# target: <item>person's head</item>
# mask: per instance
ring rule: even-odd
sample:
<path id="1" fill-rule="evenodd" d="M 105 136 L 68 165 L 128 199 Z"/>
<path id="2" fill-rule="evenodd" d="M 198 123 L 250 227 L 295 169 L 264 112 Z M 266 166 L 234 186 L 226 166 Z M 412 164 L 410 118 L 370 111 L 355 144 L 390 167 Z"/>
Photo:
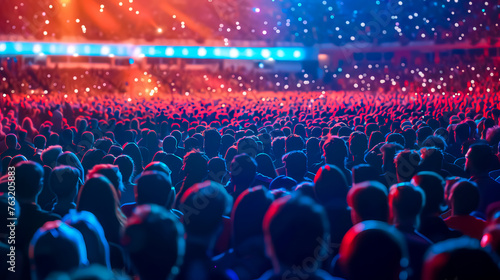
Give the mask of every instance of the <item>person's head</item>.
<path id="1" fill-rule="evenodd" d="M 262 223 L 266 212 L 273 201 L 273 197 L 269 191 L 265 188 L 260 186 L 247 189 L 236 199 L 231 215 L 233 234 L 233 240 L 235 248 L 236 247 L 245 243 L 243 242 L 255 239 L 259 239 L 263 240 L 263 236 Z"/>
<path id="2" fill-rule="evenodd" d="M 413 176 L 417 173 L 419 165 L 421 160 L 420 155 L 416 151 L 410 150 L 405 150 L 398 153 L 395 158 L 394 161 L 396 169 L 397 180 L 399 183 L 404 182 L 409 182 Z"/>
<path id="3" fill-rule="evenodd" d="M 285 142 L 285 152 L 288 153 L 294 151 L 299 151 L 303 150 L 305 145 L 304 140 L 302 137 L 296 134 L 292 134 L 288 136 L 287 135 Z"/>
<path id="4" fill-rule="evenodd" d="M 277 175 L 274 164 L 270 156 L 269 155 L 264 153 L 261 153 L 257 155 L 255 159 L 257 163 L 257 172 L 271 178 L 275 178 Z"/>
<path id="5" fill-rule="evenodd" d="M 435 147 L 441 150 L 441 151 L 445 151 L 447 147 L 447 145 L 446 141 L 442 136 L 436 135 L 432 135 L 428 137 L 427 137 L 423 143 L 422 146 L 425 147 Z"/>
<path id="6" fill-rule="evenodd" d="M 231 181 L 236 187 L 241 188 L 246 188 L 250 186 L 254 180 L 257 170 L 257 164 L 253 158 L 246 154 L 242 154 L 235 156 L 230 165 L 230 171 Z"/>
<path id="7" fill-rule="evenodd" d="M 63 217 L 62 222 L 78 230 L 81 234 L 84 240 L 87 253 L 87 258 L 90 264 L 98 264 L 108 268 L 110 268 L 110 253 L 109 245 L 105 237 L 104 231 L 101 225 L 97 219 L 92 213 L 85 211 L 70 211 L 67 215 Z"/>
<path id="8" fill-rule="evenodd" d="M 79 173 L 77 169 L 69 166 L 58 166 L 52 170 L 49 179 L 49 185 L 52 191 L 56 196 L 59 202 L 64 201 L 68 201 L 73 202 L 76 196 L 80 180 L 79 179 Z"/>
<path id="9" fill-rule="evenodd" d="M 437 243 L 430 247 L 426 255 L 423 268 L 422 279 L 430 280 L 449 279 L 500 279 L 500 271 L 498 265 L 486 251 L 480 247 L 479 241 L 466 237 L 456 239 L 452 239 Z"/>
<path id="10" fill-rule="evenodd" d="M 397 225 L 418 227 L 418 218 L 424 206 L 425 200 L 425 195 L 422 189 L 411 184 L 411 183 L 406 182 L 394 185 L 390 188 L 388 198 L 390 218 L 391 222 Z"/>
<path id="11" fill-rule="evenodd" d="M 398 144 L 404 147 L 406 146 L 406 141 L 403 135 L 399 133 L 390 133 L 386 138 L 386 142 L 389 143 L 393 143 Z"/>
<path id="12" fill-rule="evenodd" d="M 498 152 L 498 146 L 500 142 L 500 126 L 495 126 L 489 129 L 488 130 L 486 136 L 486 140 L 491 147 L 493 148 L 493 152 L 496 153 Z"/>
<path id="13" fill-rule="evenodd" d="M 34 235 L 30 243 L 29 256 L 31 265 L 32 279 L 37 280 L 46 279 L 51 273 L 60 272 L 69 272 L 87 264 L 87 254 L 84 240 L 79 231 L 59 221 L 51 221 L 44 224 Z"/>
<path id="14" fill-rule="evenodd" d="M 449 201 L 452 211 L 452 215 L 468 215 L 477 209 L 479 205 L 480 195 L 479 190 L 475 182 L 464 180 L 460 180 L 451 187 Z"/>
<path id="15" fill-rule="evenodd" d="M 324 205 L 334 203 L 338 203 L 345 204 L 347 195 L 349 188 L 347 181 L 344 174 L 336 166 L 330 165 L 326 165 L 321 167 L 316 174 L 314 181 L 314 191 L 316 195 L 317 200 Z"/>
<path id="16" fill-rule="evenodd" d="M 183 165 L 183 170 L 187 176 L 192 176 L 196 177 L 203 178 L 207 175 L 208 171 L 208 160 L 207 156 L 200 152 L 195 150 L 194 150 L 187 153 L 184 158 Z"/>
<path id="17" fill-rule="evenodd" d="M 285 137 L 275 137 L 272 142 L 272 146 L 273 154 L 274 154 L 276 158 L 281 158 L 281 156 L 285 154 Z"/>
<path id="18" fill-rule="evenodd" d="M 376 169 L 370 165 L 366 164 L 362 164 L 355 166 L 352 168 L 352 172 L 353 184 L 362 183 L 360 182 L 369 181 L 374 181 L 378 179 L 379 175 Z"/>
<path id="19" fill-rule="evenodd" d="M 289 191 L 293 190 L 298 183 L 294 178 L 288 177 L 284 175 L 280 175 L 273 179 L 269 185 L 269 189 L 272 191 L 281 189 L 284 190 Z"/>
<path id="20" fill-rule="evenodd" d="M 15 173 L 16 199 L 22 202 L 36 202 L 38 195 L 42 189 L 42 183 L 44 176 L 44 170 L 41 165 L 35 162 L 27 161 L 22 162 L 15 166 L 16 168 Z"/>
<path id="21" fill-rule="evenodd" d="M 121 191 L 125 190 L 124 189 L 122 178 L 122 176 L 119 170 L 118 166 L 113 165 L 109 164 L 98 164 L 93 167 L 88 173 L 87 178 L 92 177 L 95 175 L 101 175 L 106 177 L 113 185 L 118 196 L 120 196 Z"/>
<path id="22" fill-rule="evenodd" d="M 132 215 L 127 222 L 121 243 L 129 258 L 135 271 L 141 280 L 168 279 L 174 278 L 178 273 L 179 269 L 183 262 L 185 251 L 184 230 L 182 225 L 175 216 L 164 208 L 157 205 L 153 205 L 145 204 L 137 207 Z"/>
<path id="23" fill-rule="evenodd" d="M 444 157 L 443 153 L 440 149 L 433 147 L 426 147 L 428 148 L 423 148 L 420 150 L 421 158 L 420 166 L 420 170 L 425 170 L 430 171 L 439 172 L 442 168 Z"/>
<path id="24" fill-rule="evenodd" d="M 144 172 L 149 171 L 156 171 L 162 173 L 171 181 L 171 176 L 172 172 L 168 166 L 164 163 L 159 161 L 153 161 L 147 165 L 144 169 Z"/>
<path id="25" fill-rule="evenodd" d="M 112 240 L 113 234 L 117 233 L 114 231 L 122 227 L 124 217 L 119 207 L 119 199 L 116 193 L 116 191 L 111 182 L 104 176 L 95 174 L 92 178 L 91 176 L 80 189 L 77 200 L 77 211 L 88 211 L 94 214 L 103 227 L 106 234 L 106 238 L 111 242 L 116 242 L 116 240 Z"/>
<path id="26" fill-rule="evenodd" d="M 53 168 L 56 166 L 56 163 L 59 156 L 63 153 L 62 151 L 62 147 L 57 145 L 53 146 L 51 146 L 44 150 L 41 155 L 41 160 L 43 164 Z"/>
<path id="27" fill-rule="evenodd" d="M 471 145 L 465 157 L 466 159 L 465 165 L 465 169 L 473 176 L 484 174 L 490 171 L 494 165 L 492 164 L 495 159 L 495 156 L 490 146 L 486 144 L 475 144 Z"/>
<path id="28" fill-rule="evenodd" d="M 388 216 L 387 187 L 376 181 L 366 181 L 361 183 L 353 185 L 349 191 L 347 197 L 347 202 L 351 210 L 351 219 L 354 224 L 368 220 L 376 220 L 386 222 L 388 221 Z"/>
<path id="29" fill-rule="evenodd" d="M 248 155 L 253 158 L 258 154 L 258 145 L 256 141 L 253 138 L 249 137 L 244 137 L 240 139 L 239 139 L 236 145 L 237 147 L 237 152 L 238 154 L 242 154 L 244 153 Z"/>
<path id="30" fill-rule="evenodd" d="M 219 132 L 215 129 L 208 129 L 203 132 L 204 138 L 204 148 L 206 152 L 218 154 L 221 143 L 221 138 L 222 138 Z"/>
<path id="31" fill-rule="evenodd" d="M 5 144 L 8 149 L 15 149 L 17 148 L 18 140 L 16 135 L 11 133 L 5 137 Z"/>
<path id="32" fill-rule="evenodd" d="M 455 142 L 460 144 L 464 142 L 469 139 L 470 135 L 470 127 L 466 122 L 456 125 L 455 130 Z"/>
<path id="33" fill-rule="evenodd" d="M 419 128 L 416 133 L 417 137 L 417 143 L 419 147 L 422 147 L 423 140 L 424 142 L 426 138 L 433 134 L 433 131 L 431 127 L 427 126 L 423 126 Z"/>
<path id="34" fill-rule="evenodd" d="M 45 149 L 45 146 L 47 141 L 45 136 L 41 135 L 38 135 L 33 138 L 33 143 L 35 147 L 35 148 L 40 149 Z"/>
<path id="35" fill-rule="evenodd" d="M 330 231 L 327 216 L 323 208 L 308 197 L 302 196 L 284 196 L 271 204 L 264 217 L 263 228 L 267 254 L 271 258 L 275 272 L 296 267 L 304 273 L 308 274 L 312 273 L 306 269 L 306 265 L 312 265 L 316 266 L 320 265 L 321 259 L 327 255 L 328 245 L 330 238 L 329 233 Z"/>
<path id="36" fill-rule="evenodd" d="M 208 175 L 209 179 L 218 183 L 222 183 L 227 173 L 227 169 L 225 160 L 223 158 L 217 157 L 212 157 L 208 162 Z"/>
<path id="37" fill-rule="evenodd" d="M 24 162 L 28 161 L 26 157 L 22 155 L 17 155 L 13 157 L 12 157 L 8 165 L 9 167 L 13 167 L 22 162 Z"/>
<path id="38" fill-rule="evenodd" d="M 329 164 L 337 163 L 341 163 L 343 164 L 348 155 L 347 146 L 344 140 L 340 138 L 336 137 L 331 137 L 326 140 L 326 141 L 323 146 L 323 151 L 326 163 Z"/>
<path id="39" fill-rule="evenodd" d="M 345 278 L 355 280 L 376 279 L 396 280 L 405 279 L 406 277 L 400 278 L 400 275 L 407 275 L 405 271 L 409 263 L 408 250 L 403 236 L 397 229 L 383 222 L 377 221 L 367 221 L 357 224 L 350 229 L 344 237 L 340 246 L 339 257 L 336 264 Z"/>
<path id="40" fill-rule="evenodd" d="M 425 193 L 425 200 L 424 207 L 422 213 L 424 215 L 435 215 L 441 213 L 441 208 L 444 204 L 444 192 L 445 182 L 443 178 L 438 174 L 434 172 L 423 171 L 418 173 L 412 178 L 411 183 L 416 186 L 420 187 Z"/>
<path id="41" fill-rule="evenodd" d="M 154 204 L 159 205 L 167 209 L 171 209 L 175 196 L 175 189 L 172 185 L 170 178 L 162 172 L 156 171 L 146 171 L 141 174 L 134 189 L 136 198 L 137 205 L 148 204 Z"/>
<path id="42" fill-rule="evenodd" d="M 307 157 L 305 153 L 301 151 L 292 151 L 284 155 L 282 159 L 285 165 L 286 175 L 298 181 L 303 181 L 303 177 L 307 172 Z"/>
<path id="43" fill-rule="evenodd" d="M 136 143 L 130 142 L 126 143 L 123 147 L 123 155 L 127 155 L 131 157 L 133 159 L 134 163 L 134 167 L 135 175 L 140 174 L 138 173 L 142 172 L 143 166 L 143 161 L 141 152 L 139 148 Z"/>
<path id="44" fill-rule="evenodd" d="M 222 229 L 223 215 L 227 215 L 230 212 L 232 204 L 232 198 L 227 192 L 223 186 L 217 183 L 209 181 L 205 181 L 194 185 L 185 192 L 182 197 L 178 208 L 183 214 L 183 221 L 188 238 L 196 238 L 204 240 L 209 243 L 217 234 Z M 202 205 L 199 201 L 203 201 Z"/>
<path id="45" fill-rule="evenodd" d="M 132 175 L 134 171 L 134 163 L 131 157 L 127 155 L 119 155 L 115 160 L 113 164 L 118 167 L 121 174 L 122 174 L 122 178 L 123 182 L 130 182 Z"/>
<path id="46" fill-rule="evenodd" d="M 174 136 L 170 135 L 168 135 L 163 139 L 163 143 L 162 144 L 164 152 L 172 154 L 174 154 L 177 150 L 178 145 L 177 140 Z"/>

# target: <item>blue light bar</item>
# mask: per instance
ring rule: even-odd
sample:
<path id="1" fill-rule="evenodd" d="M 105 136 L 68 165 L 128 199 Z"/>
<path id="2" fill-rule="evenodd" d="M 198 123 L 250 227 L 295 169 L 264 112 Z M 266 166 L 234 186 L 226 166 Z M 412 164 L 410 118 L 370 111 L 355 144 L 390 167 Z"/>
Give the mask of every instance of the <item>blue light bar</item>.
<path id="1" fill-rule="evenodd" d="M 148 57 L 182 58 L 205 59 L 227 59 L 250 60 L 302 61 L 303 60 L 314 60 L 318 58 L 316 52 L 313 48 L 285 47 L 281 48 L 277 47 L 266 48 L 242 47 L 215 47 L 193 46 L 170 46 L 148 45 L 112 44 L 74 43 L 27 42 L 0 42 L 0 55 L 25 55 L 76 56 L 86 56 L 129 57 L 133 58 Z"/>

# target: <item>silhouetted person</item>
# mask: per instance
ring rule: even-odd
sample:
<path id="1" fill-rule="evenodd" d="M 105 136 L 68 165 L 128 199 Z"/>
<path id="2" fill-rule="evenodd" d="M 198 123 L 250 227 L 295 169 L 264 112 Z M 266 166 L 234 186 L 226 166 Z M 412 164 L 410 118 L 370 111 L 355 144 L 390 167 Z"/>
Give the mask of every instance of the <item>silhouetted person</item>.
<path id="1" fill-rule="evenodd" d="M 491 178 L 488 174 L 492 167 L 495 160 L 497 160 L 491 149 L 488 145 L 481 144 L 477 144 L 470 147 L 466 155 L 465 169 L 469 172 L 471 181 L 477 184 L 479 191 L 480 199 L 477 211 L 479 215 L 485 215 L 488 206 L 494 202 L 500 201 L 500 184 Z"/>
<path id="2" fill-rule="evenodd" d="M 134 271 L 140 280 L 157 279 L 173 279 L 177 276 L 179 269 L 183 262 L 185 251 L 184 230 L 182 225 L 174 215 L 161 206 L 145 204 L 136 208 L 133 215 L 129 220 L 126 226 L 122 240 L 122 245 L 130 258 Z"/>
<path id="3" fill-rule="evenodd" d="M 390 226 L 383 222 L 377 221 L 365 221 L 354 226 L 348 231 L 341 244 L 338 259 L 335 265 L 334 269 L 337 274 L 351 280 L 378 279 L 397 280 L 401 279 L 399 275 L 405 271 L 409 263 L 406 245 L 403 237 L 396 228 Z"/>
<path id="4" fill-rule="evenodd" d="M 79 182 L 79 173 L 77 169 L 72 167 L 66 166 L 60 166 L 55 168 L 52 171 L 50 175 L 50 180 L 49 184 L 52 191 L 56 196 L 56 203 L 54 204 L 51 212 L 56 214 L 62 217 L 69 213 L 70 209 L 76 209 L 76 205 L 75 200 L 78 190 Z"/>
<path id="5" fill-rule="evenodd" d="M 323 261 L 327 260 L 330 252 L 329 241 L 330 227 L 327 216 L 323 208 L 307 197 L 296 196 L 294 197 L 287 196 L 273 202 L 265 215 L 263 226 L 267 254 L 270 258 L 273 266 L 273 269 L 263 274 L 258 280 L 293 278 L 304 279 L 335 279 L 320 268 Z M 290 247 L 290 244 L 301 244 L 297 246 Z"/>
<path id="6" fill-rule="evenodd" d="M 451 208 L 451 216 L 444 220 L 447 226 L 452 229 L 456 230 L 470 237 L 480 240 L 483 236 L 483 232 L 486 226 L 486 222 L 471 215 L 472 212 L 476 210 L 479 203 L 480 195 L 476 184 L 473 182 L 462 180 L 457 182 L 451 187 L 449 201 Z"/>
<path id="7" fill-rule="evenodd" d="M 62 272 L 68 272 L 88 264 L 87 255 L 84 239 L 79 231 L 59 221 L 52 221 L 44 224 L 36 233 L 31 241 L 30 248 L 30 259 L 32 270 L 32 280 L 39 280 L 46 279 L 51 273 Z"/>
<path id="8" fill-rule="evenodd" d="M 500 271 L 495 260 L 484 250 L 480 247 L 478 241 L 467 237 L 445 241 L 434 245 L 430 248 L 425 260 L 424 268 L 422 274 L 424 279 L 432 280 L 449 279 L 500 279 Z"/>
<path id="9" fill-rule="evenodd" d="M 387 188 L 377 181 L 366 181 L 361 183 L 353 185 L 349 190 L 347 197 L 347 202 L 351 210 L 351 218 L 354 225 L 363 221 L 372 220 L 376 220 L 384 222 L 388 222 L 388 213 Z"/>
<path id="10" fill-rule="evenodd" d="M 390 222 L 402 233 L 409 252 L 409 266 L 411 270 L 408 271 L 409 279 L 420 279 L 425 254 L 427 250 L 433 243 L 420 233 L 417 230 L 420 220 L 420 214 L 423 208 L 425 201 L 425 195 L 422 189 L 407 182 L 394 185 L 390 188 L 388 199 L 390 214 Z"/>

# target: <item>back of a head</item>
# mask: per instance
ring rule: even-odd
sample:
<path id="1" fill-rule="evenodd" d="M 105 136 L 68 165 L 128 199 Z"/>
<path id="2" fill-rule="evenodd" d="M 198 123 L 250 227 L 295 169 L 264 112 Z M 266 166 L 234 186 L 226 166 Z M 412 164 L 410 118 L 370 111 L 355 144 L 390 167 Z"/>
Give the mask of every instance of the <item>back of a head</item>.
<path id="1" fill-rule="evenodd" d="M 16 135 L 11 133 L 12 134 L 8 134 L 5 138 L 5 143 L 8 149 L 16 149 L 17 144 L 18 142 L 17 137 Z"/>
<path id="2" fill-rule="evenodd" d="M 347 180 L 344 175 L 336 166 L 330 165 L 326 165 L 321 167 L 316 174 L 314 181 L 314 190 L 317 198 L 319 202 L 324 205 L 331 203 L 345 203 L 348 191 L 348 187 Z"/>
<path id="3" fill-rule="evenodd" d="M 298 151 L 303 150 L 305 145 L 304 140 L 301 136 L 294 134 L 292 134 L 288 136 L 285 141 L 285 152 L 287 153 L 293 151 Z"/>
<path id="4" fill-rule="evenodd" d="M 473 181 L 462 180 L 457 182 L 451 187 L 450 196 L 450 201 L 453 213 L 453 215 L 468 215 L 477 209 L 479 204 L 480 196 L 479 190 L 477 186 Z"/>
<path id="5" fill-rule="evenodd" d="M 184 230 L 182 225 L 174 215 L 162 207 L 155 205 L 141 205 L 136 208 L 132 216 L 128 220 L 122 240 L 122 244 L 130 259 L 134 269 L 141 279 L 145 280 L 156 279 L 170 279 L 174 277 L 178 274 L 179 268 L 182 264 L 185 251 Z"/>
<path id="6" fill-rule="evenodd" d="M 134 170 L 134 163 L 131 157 L 127 155 L 120 155 L 115 159 L 114 164 L 114 165 L 118 166 L 119 170 L 122 175 L 122 179 L 125 181 L 129 181 L 130 180 Z"/>
<path id="7" fill-rule="evenodd" d="M 88 211 L 94 214 L 99 220 L 104 227 L 106 227 L 105 221 L 113 220 L 117 219 L 118 197 L 112 183 L 105 177 L 101 175 L 95 175 L 87 180 L 83 186 L 80 189 L 77 200 L 77 211 Z"/>
<path id="8" fill-rule="evenodd" d="M 433 134 L 433 131 L 431 127 L 427 126 L 422 126 L 422 127 L 418 129 L 416 133 L 417 135 L 417 141 L 420 146 L 424 140 L 429 136 Z"/>
<path id="9" fill-rule="evenodd" d="M 35 198 L 41 190 L 42 186 L 41 184 L 44 175 L 44 171 L 41 165 L 35 162 L 26 161 L 18 164 L 15 171 L 16 197 L 19 200 L 31 200 Z"/>
<path id="10" fill-rule="evenodd" d="M 292 177 L 297 177 L 304 176 L 304 175 L 307 171 L 307 157 L 305 153 L 301 151 L 291 151 L 293 152 L 289 152 L 283 156 L 282 160 L 285 164 L 286 172 L 287 172 L 287 176 Z"/>
<path id="11" fill-rule="evenodd" d="M 218 231 L 222 225 L 222 216 L 229 213 L 232 205 L 232 198 L 227 192 L 223 186 L 217 183 L 209 181 L 205 181 L 194 185 L 187 190 L 182 197 L 178 208 L 183 214 L 183 220 L 186 232 L 189 236 L 208 236 L 212 235 Z M 199 204 L 201 200 L 203 203 Z"/>
<path id="12" fill-rule="evenodd" d="M 409 182 L 413 176 L 417 173 L 419 164 L 421 160 L 420 155 L 416 151 L 410 150 L 406 150 L 397 154 L 395 159 L 395 163 L 397 174 L 398 182 Z"/>
<path id="13" fill-rule="evenodd" d="M 175 190 L 172 185 L 171 181 L 164 173 L 156 171 L 145 171 L 139 178 L 136 183 L 135 189 L 136 197 L 137 204 L 155 204 L 170 209 L 172 203 L 175 196 Z"/>
<path id="14" fill-rule="evenodd" d="M 284 174 L 273 179 L 269 185 L 269 189 L 272 190 L 284 189 L 287 191 L 292 191 L 298 183 L 296 180 L 290 177 L 285 176 Z"/>
<path id="15" fill-rule="evenodd" d="M 262 228 L 262 224 L 265 214 L 272 202 L 273 198 L 269 191 L 265 188 L 260 186 L 260 187 L 249 188 L 242 193 L 235 202 L 232 212 L 231 217 L 233 229 L 233 238 L 235 246 L 241 245 L 242 243 L 251 238 L 262 238 L 263 233 Z"/>
<path id="16" fill-rule="evenodd" d="M 278 264 L 286 266 L 282 268 L 301 267 L 312 259 L 315 262 L 319 261 L 317 256 L 322 256 L 326 254 L 324 245 L 329 239 L 329 224 L 326 213 L 323 208 L 308 197 L 302 196 L 285 196 L 273 202 L 266 213 L 263 224 L 264 234 L 266 245 L 266 251 L 273 261 L 274 266 Z"/>
<path id="17" fill-rule="evenodd" d="M 390 188 L 388 198 L 390 213 L 391 211 L 391 216 L 400 220 L 409 220 L 417 218 L 424 206 L 425 199 L 425 195 L 422 189 L 411 184 L 412 183 L 405 182 L 394 185 Z"/>
<path id="18" fill-rule="evenodd" d="M 57 145 L 56 146 L 52 146 L 43 151 L 41 155 L 41 159 L 43 163 L 43 165 L 46 165 L 51 167 L 55 167 L 57 159 L 62 153 L 62 147 Z"/>
<path id="19" fill-rule="evenodd" d="M 360 183 L 366 181 L 373 181 L 378 179 L 379 175 L 376 169 L 370 165 L 366 164 L 362 164 L 353 167 L 352 170 L 353 184 Z"/>
<path id="20" fill-rule="evenodd" d="M 109 164 L 98 164 L 93 167 L 88 173 L 88 177 L 91 177 L 97 174 L 104 176 L 112 183 L 117 193 L 117 194 L 124 189 L 122 180 L 122 176 L 117 166 Z"/>
<path id="21" fill-rule="evenodd" d="M 452 239 L 441 242 L 434 245 L 428 250 L 423 269 L 423 279 L 430 280 L 453 279 L 500 279 L 500 270 L 496 263 L 488 253 L 480 247 L 479 241 L 466 237 L 456 239 Z"/>
<path id="22" fill-rule="evenodd" d="M 217 130 L 213 129 L 208 129 L 203 132 L 204 138 L 204 145 L 205 149 L 218 149 L 221 143 L 221 138 L 222 138 L 220 134 Z"/>
<path id="23" fill-rule="evenodd" d="M 58 198 L 68 198 L 76 196 L 78 186 L 79 178 L 79 173 L 77 169 L 69 166 L 58 166 L 52 170 L 49 180 L 49 184 L 51 189 Z"/>
<path id="24" fill-rule="evenodd" d="M 110 256 L 109 245 L 105 237 L 104 231 L 101 225 L 97 219 L 92 213 L 85 211 L 70 211 L 70 213 L 63 217 L 62 221 L 66 224 L 78 230 L 81 234 L 85 243 L 89 264 L 98 264 L 108 268 L 110 267 Z"/>
<path id="25" fill-rule="evenodd" d="M 425 195 L 425 205 L 423 211 L 424 214 L 434 214 L 440 212 L 441 206 L 444 201 L 444 190 L 445 182 L 442 177 L 438 174 L 434 172 L 422 171 L 424 172 L 420 172 L 412 178 L 412 184 L 419 187 L 424 191 Z"/>
<path id="26" fill-rule="evenodd" d="M 47 278 L 51 273 L 58 272 L 69 272 L 83 265 L 87 264 L 87 254 L 84 240 L 79 231 L 59 221 L 46 222 L 34 235 L 30 245 L 30 258 L 32 266 L 32 278 L 36 280 L 41 280 Z"/>
<path id="27" fill-rule="evenodd" d="M 351 214 L 353 218 L 353 224 L 369 220 L 375 220 L 387 222 L 388 218 L 388 205 L 387 190 L 385 186 L 376 181 L 366 181 L 358 184 L 354 184 L 347 194 L 347 202 L 351 209 Z"/>
<path id="28" fill-rule="evenodd" d="M 35 147 L 35 148 L 40 149 L 44 149 L 46 144 L 46 140 L 45 136 L 41 135 L 38 135 L 33 138 L 33 143 Z"/>
<path id="29" fill-rule="evenodd" d="M 347 147 L 345 142 L 343 139 L 336 137 L 329 137 L 331 138 L 327 139 L 323 146 L 324 155 L 327 161 L 331 159 L 338 158 L 346 158 L 348 154 L 347 151 Z"/>
<path id="30" fill-rule="evenodd" d="M 163 144 L 163 150 L 167 153 L 175 153 L 177 149 L 177 141 L 175 137 L 170 135 L 164 138 L 163 141 L 162 146 Z"/>
<path id="31" fill-rule="evenodd" d="M 406 279 L 406 277 L 399 278 L 402 275 L 407 276 L 404 271 L 409 263 L 407 249 L 403 236 L 397 229 L 379 221 L 365 221 L 354 226 L 347 232 L 343 239 L 340 247 L 339 258 L 337 264 L 342 272 L 346 279 L 355 280 L 375 279 L 393 280 Z"/>
<path id="32" fill-rule="evenodd" d="M 171 176 L 172 172 L 168 166 L 164 163 L 159 161 L 153 161 L 147 165 L 144 169 L 144 171 L 156 171 L 165 174 L 168 179 L 171 180 Z"/>
<path id="33" fill-rule="evenodd" d="M 470 126 L 466 123 L 459 123 L 455 128 L 455 140 L 456 142 L 465 141 L 470 137 Z"/>
<path id="34" fill-rule="evenodd" d="M 247 185 L 251 184 L 255 177 L 257 170 L 257 164 L 253 158 L 246 154 L 241 154 L 236 156 L 235 156 L 230 165 L 230 169 L 231 181 L 236 185 Z"/>
<path id="35" fill-rule="evenodd" d="M 237 153 L 240 154 L 244 153 L 247 154 L 253 158 L 258 154 L 258 147 L 257 143 L 253 138 L 249 137 L 243 137 L 237 141 Z"/>
<path id="36" fill-rule="evenodd" d="M 361 132 L 354 132 L 350 135 L 349 142 L 349 150 L 352 155 L 363 155 L 366 150 L 367 150 L 368 146 L 368 140 L 365 134 Z"/>
<path id="37" fill-rule="evenodd" d="M 208 158 L 202 153 L 198 151 L 194 150 L 192 151 L 187 153 L 184 158 L 183 165 L 183 169 L 187 176 L 196 174 L 205 177 L 208 171 Z"/>

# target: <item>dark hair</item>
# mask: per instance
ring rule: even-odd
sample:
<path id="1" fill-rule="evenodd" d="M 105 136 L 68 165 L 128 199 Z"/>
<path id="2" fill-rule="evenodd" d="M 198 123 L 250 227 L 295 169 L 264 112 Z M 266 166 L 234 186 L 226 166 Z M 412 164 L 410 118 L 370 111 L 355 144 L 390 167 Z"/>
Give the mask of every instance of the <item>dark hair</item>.
<path id="1" fill-rule="evenodd" d="M 121 243 L 130 258 L 134 269 L 141 279 L 147 280 L 156 279 L 169 279 L 177 274 L 180 266 L 182 265 L 185 252 L 184 230 L 177 217 L 162 207 L 155 205 L 141 205 L 136 208 L 133 215 L 128 220 Z"/>

